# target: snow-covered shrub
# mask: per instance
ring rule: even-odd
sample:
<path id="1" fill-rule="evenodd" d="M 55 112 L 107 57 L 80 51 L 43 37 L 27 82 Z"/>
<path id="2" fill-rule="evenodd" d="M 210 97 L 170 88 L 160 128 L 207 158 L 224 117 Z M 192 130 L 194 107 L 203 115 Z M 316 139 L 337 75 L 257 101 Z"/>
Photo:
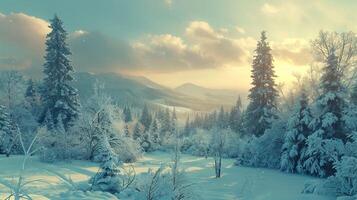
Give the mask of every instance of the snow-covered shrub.
<path id="1" fill-rule="evenodd" d="M 26 180 L 26 177 L 24 177 L 24 173 L 26 169 L 27 165 L 27 161 L 31 155 L 33 155 L 38 149 L 34 148 L 34 145 L 37 140 L 39 136 L 41 130 L 36 133 L 36 134 L 31 140 L 31 141 L 28 146 L 26 146 L 23 140 L 21 132 L 18 132 L 19 141 L 24 155 L 21 167 L 21 170 L 18 177 L 15 181 L 11 181 L 1 178 L 0 179 L 0 184 L 4 186 L 10 190 L 10 195 L 5 198 L 7 200 L 13 199 L 17 200 L 24 199 L 32 199 L 29 192 L 26 187 L 30 184 L 35 182 L 39 182 L 39 180 Z"/>
<path id="2" fill-rule="evenodd" d="M 126 171 L 122 168 L 119 167 L 120 163 L 118 157 L 112 149 L 107 138 L 103 137 L 100 144 L 101 154 L 99 154 L 97 159 L 101 161 L 100 167 L 100 171 L 92 177 L 89 181 L 91 185 L 91 190 L 109 192 L 113 194 L 119 193 L 127 188 L 134 181 L 135 177 L 135 171 Z"/>
<path id="3" fill-rule="evenodd" d="M 305 163 L 304 161 L 303 168 L 304 172 L 309 174 L 318 176 L 323 177 L 329 176 L 335 173 L 335 170 L 333 166 L 333 163 L 338 161 L 345 152 L 345 147 L 342 141 L 338 139 L 322 139 L 321 132 L 317 131 L 311 135 L 307 139 L 307 147 L 305 155 L 301 155 L 306 158 Z"/>
<path id="4" fill-rule="evenodd" d="M 135 182 L 135 190 L 121 193 L 118 197 L 131 197 L 131 199 L 142 200 L 190 200 L 199 199 L 197 194 L 194 191 L 192 184 L 188 180 L 185 172 L 181 170 L 175 172 L 173 166 L 166 167 L 162 166 L 155 170 L 149 169 L 147 173 L 143 173 L 138 176 Z"/>
<path id="5" fill-rule="evenodd" d="M 344 156 L 345 157 L 342 157 L 341 161 L 335 163 L 335 166 L 336 172 L 335 176 L 329 177 L 328 180 L 334 180 L 334 182 L 338 184 L 336 184 L 336 192 L 338 196 L 347 195 L 345 196 L 350 196 L 357 195 L 357 158 Z"/>
<path id="6" fill-rule="evenodd" d="M 184 152 L 189 153 L 193 155 L 200 156 L 208 156 L 211 139 L 211 133 L 202 129 L 197 129 L 194 134 L 193 134 L 189 137 L 186 139 L 185 137 L 182 148 Z"/>
<path id="7" fill-rule="evenodd" d="M 151 169 L 149 169 L 147 173 L 143 173 L 138 176 L 136 182 L 135 181 L 135 186 L 138 192 L 135 194 L 135 199 L 150 200 L 163 199 L 169 199 L 171 193 L 170 178 L 169 173 L 167 173 L 167 171 L 165 167 L 161 166 L 161 167 L 155 170 Z M 128 196 L 128 194 L 125 195 Z"/>
<path id="8" fill-rule="evenodd" d="M 54 162 L 62 160 L 73 159 L 77 159 L 81 158 L 81 154 L 84 152 L 80 148 L 81 141 L 79 140 L 78 136 L 71 133 L 72 132 L 67 132 L 60 128 L 51 130 L 51 131 L 45 128 L 41 128 L 42 132 L 41 130 L 38 146 L 41 148 L 39 152 L 40 159 L 45 162 Z"/>
<path id="9" fill-rule="evenodd" d="M 237 158 L 239 155 L 240 151 L 239 144 L 241 141 L 240 137 L 239 139 L 239 134 L 229 129 L 226 131 L 225 144 L 223 149 L 224 157 L 231 158 Z"/>
<path id="10" fill-rule="evenodd" d="M 123 135 L 116 135 L 114 139 L 110 142 L 110 144 L 113 150 L 117 156 L 120 161 L 125 162 L 135 162 L 140 156 L 141 158 L 142 153 L 140 145 L 130 137 L 127 137 Z"/>
<path id="11" fill-rule="evenodd" d="M 241 140 L 240 144 L 242 144 L 242 151 L 238 157 L 236 164 L 239 165 L 256 167 L 279 168 L 280 166 L 281 151 L 284 139 L 284 135 L 286 123 L 284 120 L 277 120 L 272 124 L 272 128 L 265 131 L 265 134 L 259 137 L 252 136 L 244 139 L 248 141 L 244 143 Z"/>

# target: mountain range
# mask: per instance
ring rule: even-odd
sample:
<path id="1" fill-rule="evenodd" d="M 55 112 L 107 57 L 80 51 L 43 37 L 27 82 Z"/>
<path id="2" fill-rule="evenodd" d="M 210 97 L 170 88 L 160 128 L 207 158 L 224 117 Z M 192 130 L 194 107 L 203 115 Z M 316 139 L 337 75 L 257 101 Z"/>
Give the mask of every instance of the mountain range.
<path id="1" fill-rule="evenodd" d="M 128 76 L 114 73 L 100 74 L 95 74 L 83 72 L 76 73 L 76 81 L 74 85 L 79 90 L 82 101 L 88 99 L 94 92 L 93 87 L 96 82 L 98 82 L 104 86 L 103 89 L 106 94 L 110 95 L 116 103 L 135 106 L 141 106 L 145 104 L 151 104 L 163 107 L 174 107 L 180 110 L 187 111 L 210 111 L 219 108 L 220 106 L 229 107 L 235 104 L 239 91 L 230 90 L 212 89 L 203 87 L 190 83 L 186 83 L 175 88 L 169 88 L 161 85 L 141 76 Z"/>

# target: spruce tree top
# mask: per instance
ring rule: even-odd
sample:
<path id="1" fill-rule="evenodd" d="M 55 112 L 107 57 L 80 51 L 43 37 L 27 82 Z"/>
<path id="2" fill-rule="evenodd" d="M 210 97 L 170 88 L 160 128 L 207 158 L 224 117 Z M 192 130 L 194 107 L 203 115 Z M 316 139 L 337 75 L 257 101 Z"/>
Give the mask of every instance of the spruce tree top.
<path id="1" fill-rule="evenodd" d="M 48 84 L 55 84 L 55 80 L 51 79 L 55 77 L 63 79 L 57 81 L 72 81 L 73 79 L 72 73 L 74 73 L 74 68 L 70 65 L 70 61 L 68 57 L 71 53 L 66 42 L 67 37 L 67 33 L 63 27 L 63 22 L 59 19 L 57 15 L 50 21 L 51 23 L 49 27 L 53 30 L 47 35 L 46 46 L 46 53 L 45 57 L 44 57 L 46 61 L 44 65 L 44 72 L 47 76 L 44 81 Z M 60 76 L 64 74 L 66 76 Z"/>
<path id="2" fill-rule="evenodd" d="M 273 64 L 273 57 L 271 53 L 271 49 L 267 41 L 266 32 L 262 31 L 260 40 L 257 45 L 257 49 L 255 51 L 255 55 L 253 61 L 253 66 L 252 73 L 251 77 L 253 81 L 252 82 L 253 87 L 250 90 L 249 99 L 255 99 L 257 95 L 262 96 L 265 94 L 270 95 L 264 100 L 268 100 L 268 102 L 262 102 L 260 103 L 270 104 L 270 106 L 276 107 L 276 100 L 278 93 L 276 89 L 275 90 L 276 85 L 273 79 L 276 77 Z"/>

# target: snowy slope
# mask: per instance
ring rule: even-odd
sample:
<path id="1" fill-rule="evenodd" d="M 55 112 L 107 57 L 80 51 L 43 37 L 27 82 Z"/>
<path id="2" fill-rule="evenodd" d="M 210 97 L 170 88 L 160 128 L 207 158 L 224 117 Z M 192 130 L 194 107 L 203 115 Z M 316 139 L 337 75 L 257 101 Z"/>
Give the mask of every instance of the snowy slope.
<path id="1" fill-rule="evenodd" d="M 186 155 L 182 155 L 182 165 L 188 173 L 190 178 L 194 183 L 200 197 L 205 200 L 306 200 L 329 200 L 336 199 L 332 197 L 318 196 L 307 194 L 301 194 L 305 181 L 316 180 L 315 178 L 298 175 L 285 174 L 274 170 L 239 167 L 234 167 L 232 158 L 223 160 L 223 177 L 220 179 L 214 179 L 214 171 L 212 167 L 212 159 L 208 159 Z M 48 169 L 68 175 L 76 182 L 86 180 L 97 171 L 97 164 L 83 161 L 72 161 L 68 163 L 47 164 L 39 162 L 36 157 L 32 157 L 29 162 L 29 166 L 25 174 L 28 179 L 40 179 L 45 182 L 34 183 L 29 188 L 35 200 L 50 199 L 58 199 L 65 198 L 58 195 L 62 192 L 67 190 L 65 186 L 54 174 L 52 174 L 46 170 Z M 155 168 L 159 167 L 161 163 L 166 163 L 170 161 L 171 155 L 167 153 L 155 152 L 145 156 L 135 164 L 135 168 L 138 173 L 146 172 L 148 168 Z M 5 177 L 10 178 L 17 175 L 22 160 L 22 156 L 13 156 L 9 158 L 0 157 L 0 177 Z M 75 192 L 72 198 L 66 195 L 66 198 L 82 200 L 87 199 L 115 199 L 109 195 L 105 196 L 100 193 L 93 193 L 89 194 Z M 8 191 L 4 187 L 0 186 L 0 199 L 3 199 Z"/>

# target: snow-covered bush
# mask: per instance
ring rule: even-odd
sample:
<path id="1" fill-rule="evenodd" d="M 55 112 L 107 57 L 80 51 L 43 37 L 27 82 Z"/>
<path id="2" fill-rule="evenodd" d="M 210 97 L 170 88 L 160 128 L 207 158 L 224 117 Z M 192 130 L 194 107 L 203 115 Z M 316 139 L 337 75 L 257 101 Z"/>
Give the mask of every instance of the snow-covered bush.
<path id="1" fill-rule="evenodd" d="M 190 200 L 199 199 L 197 194 L 196 194 L 192 185 L 187 179 L 185 171 L 175 167 L 175 162 L 178 167 L 178 162 L 173 161 L 173 164 L 169 166 L 162 166 L 155 170 L 149 169 L 147 173 L 143 173 L 139 175 L 136 179 L 135 184 L 135 189 L 130 191 L 131 190 L 124 191 L 123 193 L 119 194 L 119 198 L 126 198 L 131 197 L 131 199 L 140 200 Z"/>
<path id="2" fill-rule="evenodd" d="M 91 185 L 91 190 L 109 192 L 113 194 L 118 193 L 124 190 L 132 184 L 135 178 L 135 171 L 126 171 L 122 168 L 119 167 L 120 163 L 118 157 L 112 149 L 107 138 L 103 137 L 100 143 L 100 153 L 97 157 L 98 160 L 101 160 L 100 171 L 96 175 L 92 177 L 89 181 Z"/>
<path id="3" fill-rule="evenodd" d="M 357 158 L 344 156 L 345 157 L 342 157 L 341 161 L 335 163 L 336 174 L 334 176 L 330 177 L 329 177 L 327 181 L 331 181 L 335 183 L 337 196 L 350 196 L 357 195 Z"/>
<path id="4" fill-rule="evenodd" d="M 210 132 L 206 131 L 202 129 L 196 129 L 195 133 L 193 134 L 189 137 L 184 139 L 183 146 L 181 147 L 184 152 L 189 153 L 193 155 L 200 156 L 208 156 L 209 152 L 209 149 L 211 140 L 211 136 Z"/>
<path id="5" fill-rule="evenodd" d="M 46 162 L 50 162 L 50 163 L 62 160 L 75 159 L 80 159 L 81 155 L 84 151 L 80 149 L 80 142 L 77 136 L 67 132 L 60 129 L 54 129 L 50 131 L 45 128 L 40 128 L 42 129 L 38 144 L 40 149 L 39 154 L 42 161 Z"/>
<path id="6" fill-rule="evenodd" d="M 259 137 L 254 136 L 245 138 L 245 139 L 240 141 L 239 145 L 241 145 L 241 151 L 237 159 L 236 164 L 239 165 L 256 167 L 279 168 L 280 166 L 281 151 L 284 139 L 285 133 L 284 135 L 286 123 L 284 120 L 277 120 L 272 124 L 272 128 L 265 131 L 265 134 Z"/>
<path id="7" fill-rule="evenodd" d="M 337 162 L 345 152 L 345 147 L 342 141 L 338 139 L 322 139 L 321 132 L 317 131 L 311 135 L 307 139 L 307 148 L 305 154 L 301 156 L 306 157 L 303 167 L 303 171 L 309 174 L 318 176 L 323 177 L 329 176 L 335 173 L 335 170 L 333 166 L 333 163 Z"/>
<path id="8" fill-rule="evenodd" d="M 143 155 L 142 154 L 142 153 L 140 145 L 134 140 L 130 137 L 127 137 L 123 135 L 119 134 L 115 136 L 114 135 L 115 139 L 112 138 L 112 140 L 110 144 L 113 150 L 117 156 L 120 161 L 125 162 L 134 162 Z"/>
<path id="9" fill-rule="evenodd" d="M 155 170 L 151 169 L 150 169 L 145 173 L 140 174 L 137 178 L 135 184 L 136 189 L 137 193 L 134 193 L 135 197 L 134 199 L 143 200 L 170 199 L 171 193 L 172 193 L 172 189 L 170 185 L 170 176 L 167 169 L 163 166 L 162 166 Z M 130 196 L 124 192 L 125 193 L 120 195 L 124 196 L 125 194 L 126 196 Z"/>

